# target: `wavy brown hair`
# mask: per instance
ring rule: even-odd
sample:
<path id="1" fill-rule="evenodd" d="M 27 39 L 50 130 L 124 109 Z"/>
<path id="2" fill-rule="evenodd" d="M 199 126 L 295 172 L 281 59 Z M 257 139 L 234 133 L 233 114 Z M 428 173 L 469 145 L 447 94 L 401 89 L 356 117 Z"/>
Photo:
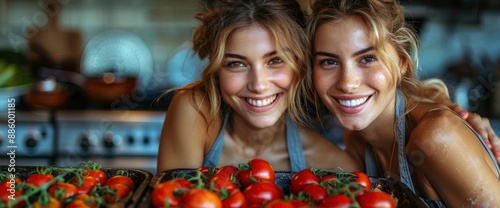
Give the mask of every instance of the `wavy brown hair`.
<path id="1" fill-rule="evenodd" d="M 268 30 L 274 38 L 278 55 L 294 70 L 292 83 L 288 91 L 288 113 L 293 120 L 300 123 L 306 118 L 306 114 L 301 109 L 304 102 L 304 97 L 298 89 L 307 72 L 309 57 L 306 55 L 309 49 L 309 40 L 305 31 L 306 21 L 299 4 L 292 0 L 222 0 L 213 5 L 207 6 L 206 11 L 194 15 L 200 22 L 200 26 L 195 29 L 193 37 L 193 49 L 203 58 L 208 58 L 209 62 L 203 72 L 200 80 L 176 90 L 192 90 L 193 99 L 196 92 L 203 95 L 203 102 L 208 102 L 209 108 L 209 116 L 205 119 L 210 123 L 224 113 L 230 111 L 230 107 L 223 101 L 220 90 L 218 73 L 222 66 L 227 39 L 233 31 L 242 28 L 258 25 Z"/>

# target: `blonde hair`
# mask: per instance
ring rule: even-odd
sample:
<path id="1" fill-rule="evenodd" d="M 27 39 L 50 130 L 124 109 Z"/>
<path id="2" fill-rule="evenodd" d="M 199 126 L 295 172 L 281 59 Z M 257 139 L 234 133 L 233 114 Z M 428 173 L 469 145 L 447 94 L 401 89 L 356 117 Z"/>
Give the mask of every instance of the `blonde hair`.
<path id="1" fill-rule="evenodd" d="M 303 105 L 303 97 L 298 89 L 301 81 L 307 72 L 307 65 L 309 58 L 306 54 L 309 47 L 309 41 L 305 32 L 305 28 L 306 22 L 299 5 L 296 1 L 284 0 L 224 0 L 218 2 L 215 7 L 208 7 L 206 11 L 198 13 L 195 17 L 201 21 L 200 26 L 195 29 L 193 37 L 193 49 L 203 58 L 208 57 L 209 62 L 203 71 L 200 80 L 177 90 L 192 90 L 192 98 L 197 91 L 203 95 L 203 102 L 207 101 L 209 108 L 209 116 L 205 119 L 210 123 L 214 119 L 223 115 L 223 113 L 231 110 L 229 106 L 223 102 L 219 85 L 219 80 L 218 73 L 222 65 L 225 51 L 225 45 L 227 40 L 231 33 L 239 28 L 249 27 L 253 25 L 258 25 L 268 30 L 274 38 L 278 55 L 288 64 L 289 64 L 294 72 L 292 84 L 288 90 L 288 113 L 293 120 L 300 123 L 306 118 L 306 114 L 300 109 Z"/>
<path id="2" fill-rule="evenodd" d="M 416 78 L 416 74 L 418 67 L 418 39 L 414 29 L 405 20 L 404 11 L 401 5 L 395 0 L 316 0 L 312 7 L 312 12 L 308 24 L 308 33 L 311 40 L 311 46 L 314 46 L 316 31 L 321 25 L 330 22 L 342 22 L 349 18 L 358 17 L 363 20 L 371 31 L 371 39 L 377 53 L 377 57 L 388 69 L 390 74 L 392 74 L 392 84 L 395 84 L 405 95 L 406 99 L 420 100 L 422 96 L 422 84 Z M 308 94 L 315 106 L 323 106 L 314 88 L 312 77 L 312 71 L 310 70 L 307 75 L 306 79 Z M 384 43 L 389 43 L 394 47 L 401 61 L 397 63 L 384 49 Z"/>

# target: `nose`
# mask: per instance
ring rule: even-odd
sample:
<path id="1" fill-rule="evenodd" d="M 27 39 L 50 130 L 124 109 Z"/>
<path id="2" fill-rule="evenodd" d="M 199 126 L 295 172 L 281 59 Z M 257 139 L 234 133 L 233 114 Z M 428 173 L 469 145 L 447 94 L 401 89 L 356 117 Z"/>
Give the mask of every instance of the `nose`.
<path id="1" fill-rule="evenodd" d="M 251 68 L 248 85 L 248 89 L 253 92 L 260 93 L 261 93 L 267 90 L 270 86 L 269 81 L 270 76 L 269 71 L 265 69 L 265 67 L 256 66 Z"/>
<path id="2" fill-rule="evenodd" d="M 356 67 L 352 64 L 345 64 L 340 71 L 338 80 L 337 85 L 338 89 L 342 90 L 344 92 L 348 93 L 359 87 L 361 83 L 361 75 L 359 70 L 356 70 Z"/>

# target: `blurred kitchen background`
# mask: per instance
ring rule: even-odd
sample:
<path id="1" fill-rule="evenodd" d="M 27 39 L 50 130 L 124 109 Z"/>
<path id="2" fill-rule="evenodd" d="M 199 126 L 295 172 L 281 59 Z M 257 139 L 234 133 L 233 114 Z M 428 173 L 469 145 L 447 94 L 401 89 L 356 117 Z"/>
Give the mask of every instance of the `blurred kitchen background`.
<path id="1" fill-rule="evenodd" d="M 205 2 L 200 0 L 0 0 L 0 116 L 0 123 L 7 123 L 8 98 L 15 98 L 16 133 L 16 165 L 45 165 L 76 166 L 89 159 L 102 163 L 106 167 L 135 167 L 155 172 L 157 145 L 168 98 L 160 97 L 164 90 L 186 84 L 196 79 L 205 62 L 189 51 L 191 34 L 199 22 L 192 16 L 202 9 Z M 470 110 L 492 119 L 492 125 L 500 132 L 500 0 L 407 0 L 402 2 L 408 13 L 408 18 L 418 30 L 421 41 L 419 78 L 424 79 L 436 77 L 444 80 L 448 86 L 452 100 Z M 8 151 L 7 125 L 0 125 L 0 153 Z M 8 158 L 2 153 L 0 165 L 8 164 Z M 298 0 L 307 12 L 308 0 Z"/>

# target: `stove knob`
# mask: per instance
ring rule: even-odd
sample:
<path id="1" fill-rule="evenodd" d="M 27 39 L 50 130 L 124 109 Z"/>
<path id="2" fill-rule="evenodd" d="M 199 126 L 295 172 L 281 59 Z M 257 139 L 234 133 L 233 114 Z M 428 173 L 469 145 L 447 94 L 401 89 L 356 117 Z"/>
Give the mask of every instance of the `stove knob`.
<path id="1" fill-rule="evenodd" d="M 89 153 L 91 149 L 91 145 L 92 147 L 88 134 L 82 134 L 82 135 L 79 142 L 80 150 L 84 153 Z"/>
<path id="2" fill-rule="evenodd" d="M 109 132 L 106 132 L 104 135 L 103 139 L 104 145 L 105 147 L 109 148 L 113 148 L 115 145 L 113 139 L 113 133 Z"/>
<path id="3" fill-rule="evenodd" d="M 46 137 L 48 134 L 46 127 L 44 127 L 46 126 L 42 127 L 40 134 L 42 138 L 46 138 Z"/>
<path id="4" fill-rule="evenodd" d="M 132 135 L 128 135 L 130 136 L 127 136 L 127 142 L 129 145 L 133 145 L 135 141 L 134 142 L 134 137 Z"/>
<path id="5" fill-rule="evenodd" d="M 25 142 L 25 146 L 28 148 L 33 148 L 37 146 L 38 144 L 38 139 L 34 134 L 30 134 L 26 137 Z"/>

